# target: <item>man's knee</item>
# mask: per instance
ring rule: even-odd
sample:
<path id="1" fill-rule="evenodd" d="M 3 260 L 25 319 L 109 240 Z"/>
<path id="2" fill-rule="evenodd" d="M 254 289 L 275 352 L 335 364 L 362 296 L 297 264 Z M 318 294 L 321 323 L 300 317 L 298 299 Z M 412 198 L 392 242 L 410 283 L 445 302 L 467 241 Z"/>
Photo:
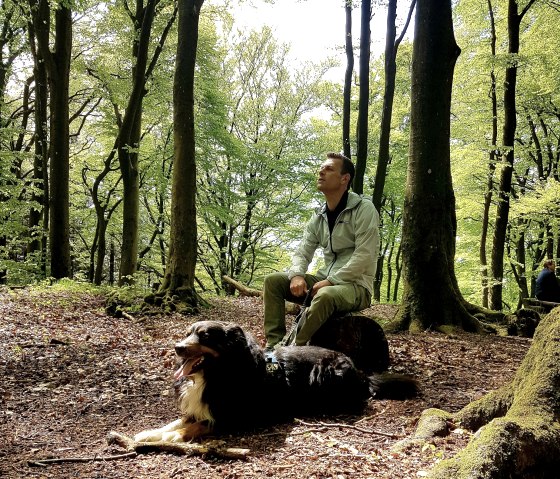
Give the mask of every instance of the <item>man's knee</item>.
<path id="1" fill-rule="evenodd" d="M 285 290 L 288 285 L 289 287 L 289 280 L 287 274 L 280 272 L 275 272 L 277 273 L 272 273 L 268 275 L 264 278 L 263 287 L 265 292 L 267 291 L 271 292 L 279 290 Z"/>
<path id="2" fill-rule="evenodd" d="M 337 296 L 332 288 L 327 286 L 322 288 L 318 290 L 315 296 L 312 301 L 312 303 L 321 304 L 335 304 Z"/>

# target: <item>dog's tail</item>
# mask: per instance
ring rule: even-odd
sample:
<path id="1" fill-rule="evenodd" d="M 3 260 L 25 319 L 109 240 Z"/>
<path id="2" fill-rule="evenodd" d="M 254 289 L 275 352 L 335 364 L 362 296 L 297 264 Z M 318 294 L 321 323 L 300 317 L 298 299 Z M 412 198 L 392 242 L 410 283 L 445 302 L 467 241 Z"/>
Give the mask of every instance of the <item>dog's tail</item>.
<path id="1" fill-rule="evenodd" d="M 376 399 L 395 399 L 399 400 L 408 399 L 416 396 L 419 392 L 419 386 L 417 381 L 410 376 L 402 374 L 390 373 L 385 372 L 380 374 L 375 374 L 368 377 L 369 381 L 369 388 L 371 396 Z"/>

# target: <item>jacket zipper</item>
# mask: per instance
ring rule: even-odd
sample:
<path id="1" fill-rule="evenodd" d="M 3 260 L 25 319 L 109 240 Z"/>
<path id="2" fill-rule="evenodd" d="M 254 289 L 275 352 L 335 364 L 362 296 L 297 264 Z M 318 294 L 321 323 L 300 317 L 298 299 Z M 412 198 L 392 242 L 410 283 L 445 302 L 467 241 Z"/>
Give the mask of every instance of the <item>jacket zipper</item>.
<path id="1" fill-rule="evenodd" d="M 328 277 L 332 268 L 335 264 L 337 259 L 337 253 L 333 251 L 332 240 L 332 233 L 337 225 L 341 216 L 347 211 L 355 208 L 361 203 L 361 199 L 356 205 L 351 208 L 345 207 L 343 211 L 339 213 L 334 223 L 332 231 L 329 228 L 329 241 L 331 252 L 334 256 L 333 260 L 329 266 L 326 276 Z M 327 229 L 328 227 L 328 219 L 325 214 L 320 215 L 324 218 L 322 219 L 327 222 Z"/>

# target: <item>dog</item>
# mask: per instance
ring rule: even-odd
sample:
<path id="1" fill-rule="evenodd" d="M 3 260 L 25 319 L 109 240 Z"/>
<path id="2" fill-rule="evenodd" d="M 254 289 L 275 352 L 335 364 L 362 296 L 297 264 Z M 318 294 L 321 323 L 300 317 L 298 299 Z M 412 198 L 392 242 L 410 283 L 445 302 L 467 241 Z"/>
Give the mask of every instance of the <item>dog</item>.
<path id="1" fill-rule="evenodd" d="M 276 348 L 274 358 L 267 360 L 263 350 L 251 335 L 235 324 L 216 321 L 199 321 L 189 327 L 186 338 L 174 346 L 179 365 L 174 375 L 181 418 L 159 429 L 143 431 L 135 435 L 134 439 L 139 442 L 153 442 L 158 441 L 183 442 L 210 434 L 234 433 L 282 422 L 297 416 L 354 413 L 361 411 L 370 397 L 403 399 L 415 396 L 418 390 L 416 381 L 409 377 L 386 374 L 367 375 L 356 368 L 350 358 L 343 353 L 316 346 L 287 346 Z"/>

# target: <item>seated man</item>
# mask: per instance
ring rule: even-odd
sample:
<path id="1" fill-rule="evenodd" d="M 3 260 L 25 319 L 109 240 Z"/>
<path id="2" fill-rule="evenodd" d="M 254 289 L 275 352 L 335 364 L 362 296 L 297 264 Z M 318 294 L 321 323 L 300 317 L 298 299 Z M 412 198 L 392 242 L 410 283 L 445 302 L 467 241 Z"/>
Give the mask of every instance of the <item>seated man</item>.
<path id="1" fill-rule="evenodd" d="M 543 269 L 539 274 L 536 280 L 535 296 L 542 301 L 560 303 L 560 287 L 557 279 L 555 275 L 555 261 L 551 259 L 544 260 Z"/>
<path id="2" fill-rule="evenodd" d="M 316 187 L 324 194 L 326 204 L 316 212 L 308 223 L 303 238 L 294 255 L 291 267 L 287 273 L 274 273 L 266 277 L 264 283 L 264 325 L 267 342 L 267 349 L 271 349 L 281 342 L 286 333 L 285 318 L 285 300 L 302 303 L 310 289 L 312 299 L 303 323 L 299 327 L 295 339 L 295 345 L 305 345 L 325 321 L 335 313 L 343 313 L 364 309 L 370 305 L 379 247 L 378 213 L 372 203 L 349 190 L 355 171 L 353 163 L 343 155 L 329 152 L 320 168 Z M 323 250 L 324 266 L 314 275 L 308 274 L 307 270 L 318 247 Z"/>

